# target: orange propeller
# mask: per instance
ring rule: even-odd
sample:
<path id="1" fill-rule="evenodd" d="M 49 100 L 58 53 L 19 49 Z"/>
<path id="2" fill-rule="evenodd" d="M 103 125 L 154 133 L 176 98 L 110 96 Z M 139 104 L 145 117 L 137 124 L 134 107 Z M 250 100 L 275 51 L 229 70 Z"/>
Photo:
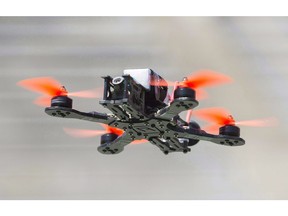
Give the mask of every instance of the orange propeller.
<path id="1" fill-rule="evenodd" d="M 71 136 L 78 138 L 85 138 L 94 137 L 108 133 L 112 133 L 117 135 L 119 136 L 123 134 L 125 132 L 119 128 L 111 127 L 105 124 L 101 124 L 101 126 L 106 130 L 91 130 L 79 129 L 67 128 L 63 128 L 66 133 Z M 143 143 L 145 142 L 149 142 L 145 139 L 140 139 L 142 140 L 135 140 L 132 142 L 130 143 L 137 144 Z"/>
<path id="2" fill-rule="evenodd" d="M 195 110 L 193 110 L 193 114 L 194 116 L 202 119 L 209 122 L 211 124 L 207 126 L 204 130 L 210 131 L 213 132 L 218 132 L 219 127 L 226 125 L 233 125 L 246 126 L 259 127 L 263 127 L 276 126 L 278 122 L 277 119 L 272 117 L 268 118 L 259 119 L 243 121 L 235 121 L 232 116 L 228 111 L 223 108 L 219 108 L 215 107 L 216 108 L 210 108 Z"/>
<path id="3" fill-rule="evenodd" d="M 64 86 L 63 86 L 55 79 L 51 77 L 38 77 L 36 78 L 26 79 L 18 82 L 17 85 L 29 90 L 32 91 L 42 94 L 43 95 L 39 97 L 33 102 L 36 104 L 42 106 L 50 106 L 51 98 L 57 96 L 73 96 L 87 98 L 98 98 L 100 97 L 102 93 L 101 89 L 90 90 L 74 92 L 68 93 Z"/>
<path id="4" fill-rule="evenodd" d="M 180 85 L 191 88 L 195 89 L 200 88 L 213 86 L 227 83 L 232 82 L 231 78 L 225 75 L 209 70 L 200 70 L 190 75 L 184 80 L 180 83 Z M 172 81 L 156 80 L 151 80 L 150 84 L 152 85 L 167 86 L 172 86 L 176 83 Z"/>
<path id="5" fill-rule="evenodd" d="M 106 132 L 107 134 L 107 131 L 101 130 L 89 130 L 79 129 L 67 128 L 63 128 L 64 131 L 69 135 L 73 137 L 80 138 L 86 138 L 93 137 L 105 134 Z"/>
<path id="6" fill-rule="evenodd" d="M 218 85 L 232 82 L 232 79 L 229 77 L 223 74 L 208 70 L 201 70 L 187 77 L 187 79 L 186 79 L 179 84 L 183 86 L 195 89 L 206 87 L 210 87 Z"/>
<path id="7" fill-rule="evenodd" d="M 191 120 L 192 114 L 192 110 L 188 110 L 187 113 L 186 117 L 186 121 L 188 124 Z"/>
<path id="8" fill-rule="evenodd" d="M 191 88 L 195 90 L 196 92 L 196 98 L 198 99 L 202 99 L 207 97 L 207 94 L 202 90 L 198 90 L 205 87 L 210 87 L 218 85 L 232 82 L 231 78 L 225 75 L 209 70 L 201 70 L 187 77 L 182 81 L 177 83 L 178 86 Z M 156 85 L 165 86 L 175 86 L 175 82 L 170 81 L 166 81 L 160 80 L 162 81 L 155 80 L 151 80 L 151 85 L 153 85 L 158 86 Z"/>

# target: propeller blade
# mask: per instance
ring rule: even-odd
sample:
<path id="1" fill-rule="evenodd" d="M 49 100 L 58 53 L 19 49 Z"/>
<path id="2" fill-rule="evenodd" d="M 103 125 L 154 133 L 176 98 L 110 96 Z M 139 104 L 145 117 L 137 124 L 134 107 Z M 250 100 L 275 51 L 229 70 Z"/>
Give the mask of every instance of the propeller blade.
<path id="1" fill-rule="evenodd" d="M 204 99 L 208 97 L 207 93 L 201 89 L 200 88 L 213 86 L 232 82 L 231 78 L 223 74 L 217 73 L 213 71 L 209 70 L 201 70 L 187 77 L 184 81 L 180 82 L 176 82 L 161 80 L 152 80 L 151 79 L 150 84 L 154 86 L 174 86 L 174 89 L 172 93 L 171 101 L 175 100 L 173 99 L 174 92 L 178 85 L 183 86 L 181 87 L 186 87 L 194 89 L 196 92 L 196 100 L 200 100 Z"/>
<path id="2" fill-rule="evenodd" d="M 196 100 L 200 101 L 199 100 L 207 99 L 208 97 L 208 96 L 207 92 L 202 89 L 197 89 L 195 90 L 196 94 Z"/>
<path id="3" fill-rule="evenodd" d="M 139 140 L 135 140 L 130 143 L 132 144 L 140 144 L 148 142 L 149 141 L 145 139 L 141 139 Z"/>
<path id="4" fill-rule="evenodd" d="M 35 104 L 39 106 L 45 107 L 49 107 L 51 104 L 51 98 L 48 96 L 41 96 L 37 98 L 32 102 Z"/>
<path id="5" fill-rule="evenodd" d="M 186 122 L 189 123 L 191 119 L 192 114 L 192 110 L 188 110 L 187 113 L 186 118 Z"/>
<path id="6" fill-rule="evenodd" d="M 220 125 L 234 125 L 235 123 L 234 119 L 232 117 L 228 111 L 223 108 L 219 108 L 215 107 L 216 108 L 208 108 L 196 110 L 193 111 L 193 114 L 197 117 L 206 120 L 206 121 Z"/>
<path id="7" fill-rule="evenodd" d="M 117 135 L 119 136 L 123 134 L 124 132 L 124 131 L 118 128 L 111 127 L 107 125 L 103 124 L 100 125 L 106 130 L 93 130 L 79 129 L 67 128 L 63 128 L 64 131 L 69 135 L 74 136 L 72 137 L 82 138 L 86 138 L 93 137 L 101 135 L 108 133 L 112 133 Z"/>
<path id="8" fill-rule="evenodd" d="M 235 122 L 236 125 L 243 126 L 260 127 L 270 127 L 277 126 L 278 124 L 278 120 L 276 118 L 270 117 L 272 118 L 259 119 L 243 121 Z"/>
<path id="9" fill-rule="evenodd" d="M 187 77 L 187 80 L 183 81 L 184 85 L 188 85 L 186 86 L 195 89 L 206 87 L 214 86 L 218 85 L 232 82 L 232 79 L 229 77 L 223 74 L 217 73 L 213 71 L 207 70 L 201 70 Z"/>
<path id="10" fill-rule="evenodd" d="M 85 98 L 99 98 L 99 93 L 91 90 L 86 90 L 88 91 L 82 91 L 70 93 L 69 92 L 68 96 L 80 97 Z M 51 97 L 47 96 L 44 95 L 37 98 L 33 101 L 33 103 L 39 106 L 45 107 L 49 107 L 51 104 Z"/>
<path id="11" fill-rule="evenodd" d="M 50 106 L 52 97 L 59 96 L 69 96 L 87 98 L 101 98 L 102 95 L 103 97 L 103 88 L 98 88 L 91 90 L 78 91 L 69 93 L 66 90 L 57 80 L 51 77 L 39 77 L 35 78 L 32 78 L 23 80 L 18 82 L 17 85 L 29 90 L 32 91 L 39 93 L 43 95 L 34 100 L 34 104 L 45 107 Z"/>
<path id="12" fill-rule="evenodd" d="M 124 132 L 124 131 L 118 128 L 112 127 L 105 124 L 101 124 L 101 126 L 105 129 L 106 133 L 111 133 L 115 134 L 119 136 L 123 134 Z"/>
<path id="13" fill-rule="evenodd" d="M 200 88 L 213 86 L 232 82 L 232 80 L 229 76 L 209 70 L 202 70 L 188 76 L 186 80 L 180 82 L 188 87 L 195 89 Z M 174 86 L 175 82 L 165 80 L 151 80 L 150 84 L 156 86 Z"/>
<path id="14" fill-rule="evenodd" d="M 69 135 L 73 137 L 80 138 L 86 138 L 93 137 L 105 134 L 106 133 L 108 133 L 104 130 L 89 130 L 79 129 L 67 128 L 63 128 L 64 131 Z"/>
<path id="15" fill-rule="evenodd" d="M 209 122 L 213 123 L 219 128 L 220 126 L 229 125 L 245 126 L 256 127 L 271 127 L 276 126 L 278 125 L 278 121 L 277 119 L 273 117 L 260 119 L 241 121 L 235 121 L 228 111 L 222 108 L 208 108 L 206 109 L 194 110 L 193 113 L 196 117 L 201 118 Z"/>
<path id="16" fill-rule="evenodd" d="M 235 122 L 235 125 L 240 126 L 258 127 L 273 127 L 278 125 L 278 120 L 275 118 L 264 118 L 266 119 L 261 119 L 253 120 L 243 121 Z M 204 127 L 203 130 L 210 133 L 214 134 L 218 134 L 219 132 L 219 127 L 221 127 L 221 125 L 213 124 L 215 125 L 209 125 Z"/>
<path id="17" fill-rule="evenodd" d="M 86 138 L 95 137 L 107 133 L 107 131 L 105 130 L 93 130 L 79 129 L 67 128 L 63 128 L 64 131 L 69 135 L 76 138 Z M 148 142 L 148 140 L 144 139 L 140 139 L 142 140 L 135 140 L 130 143 L 132 144 L 142 144 Z"/>
<path id="18" fill-rule="evenodd" d="M 66 91 L 58 81 L 51 77 L 40 77 L 36 78 L 26 79 L 19 82 L 16 84 L 18 85 L 31 91 L 32 91 L 54 97 L 54 96 L 67 95 L 67 93 Z"/>
<path id="19" fill-rule="evenodd" d="M 89 98 L 101 98 L 103 95 L 103 88 L 96 88 L 98 89 L 88 90 L 80 91 L 68 93 L 68 96 L 76 97 Z"/>

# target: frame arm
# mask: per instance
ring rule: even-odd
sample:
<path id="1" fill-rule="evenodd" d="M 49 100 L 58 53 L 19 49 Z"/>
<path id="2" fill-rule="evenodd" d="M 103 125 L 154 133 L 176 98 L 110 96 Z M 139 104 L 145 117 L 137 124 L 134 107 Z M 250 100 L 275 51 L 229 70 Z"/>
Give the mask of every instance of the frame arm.
<path id="1" fill-rule="evenodd" d="M 190 98 L 184 97 L 182 98 L 178 98 L 173 100 L 170 104 L 165 107 L 161 109 L 156 113 L 155 117 L 158 118 L 169 120 L 170 120 L 176 116 L 180 113 L 184 111 L 192 109 L 198 106 L 198 101 L 192 99 Z"/>
<path id="2" fill-rule="evenodd" d="M 206 133 L 205 131 L 196 129 L 190 128 L 185 129 L 180 127 L 176 125 L 174 126 L 170 124 L 166 126 L 171 130 L 174 131 L 174 136 L 176 136 L 180 138 L 186 138 L 199 140 L 203 140 L 213 142 L 217 144 L 225 145 L 230 146 L 240 146 L 245 144 L 245 140 L 239 137 L 223 135 L 217 135 Z"/>
<path id="3" fill-rule="evenodd" d="M 89 121 L 107 124 L 111 124 L 113 122 L 117 120 L 113 115 L 106 114 L 95 112 L 91 112 L 85 113 L 87 112 L 81 112 L 74 109 L 62 107 L 47 107 L 45 110 L 46 113 L 51 116 L 65 118 L 79 119 Z"/>
<path id="4" fill-rule="evenodd" d="M 126 133 L 123 134 L 115 139 L 114 141 L 105 144 L 101 144 L 98 148 L 98 150 L 100 153 L 107 154 L 115 154 L 119 153 L 123 151 L 125 146 L 131 143 L 134 140 L 131 140 L 131 137 Z"/>

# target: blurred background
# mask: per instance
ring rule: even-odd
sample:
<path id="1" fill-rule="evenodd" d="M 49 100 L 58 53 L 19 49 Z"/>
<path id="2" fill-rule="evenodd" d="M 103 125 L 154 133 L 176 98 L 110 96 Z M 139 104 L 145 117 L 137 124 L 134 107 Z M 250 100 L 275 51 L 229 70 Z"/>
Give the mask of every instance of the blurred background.
<path id="1" fill-rule="evenodd" d="M 287 131 L 288 107 L 286 90 L 288 78 L 288 18 L 275 17 L 106 17 L 0 17 L 0 96 L 1 100 L 0 125 L 0 199 L 288 199 L 288 175 L 287 171 L 288 157 Z M 151 68 L 168 80 L 176 81 L 193 72 L 202 69 L 211 69 L 233 77 L 234 83 L 207 90 L 209 98 L 201 101 L 198 108 L 213 107 L 217 106 L 224 107 L 232 112 L 236 120 L 247 120 L 259 118 L 276 117 L 279 121 L 279 127 L 261 128 L 241 127 L 241 135 L 246 141 L 246 145 L 239 147 L 226 147 L 203 141 L 193 147 L 189 154 L 173 153 L 166 156 L 157 148 L 149 143 L 126 146 L 125 151 L 117 155 L 103 155 L 98 152 L 99 138 L 76 139 L 65 134 L 62 128 L 101 129 L 98 124 L 77 120 L 53 118 L 45 114 L 44 109 L 31 103 L 38 95 L 16 86 L 17 81 L 28 78 L 43 76 L 52 76 L 59 80 L 71 92 L 103 86 L 102 76 L 108 75 L 115 76 L 121 75 L 123 69 Z M 74 98 L 74 108 L 85 111 L 107 112 L 98 103 L 99 99 L 84 99 Z"/>

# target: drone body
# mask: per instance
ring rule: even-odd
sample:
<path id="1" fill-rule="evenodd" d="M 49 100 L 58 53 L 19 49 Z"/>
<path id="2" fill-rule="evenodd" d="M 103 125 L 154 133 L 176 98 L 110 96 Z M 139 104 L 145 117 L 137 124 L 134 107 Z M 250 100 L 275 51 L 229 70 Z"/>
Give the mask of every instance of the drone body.
<path id="1" fill-rule="evenodd" d="M 189 82 L 184 81 L 175 85 L 172 97 L 168 96 L 168 83 L 160 76 L 150 69 L 138 69 L 134 70 L 125 70 L 123 76 L 113 78 L 109 76 L 104 77 L 104 90 L 103 99 L 100 104 L 110 110 L 113 114 L 106 114 L 95 112 L 81 112 L 72 108 L 72 100 L 66 94 L 62 93 L 58 94 L 51 99 L 51 107 L 47 107 L 45 111 L 48 115 L 57 117 L 79 119 L 101 123 L 120 130 L 115 130 L 106 134 L 102 134 L 101 141 L 98 151 L 104 154 L 116 154 L 122 152 L 125 146 L 136 140 L 141 140 L 145 139 L 156 146 L 165 154 L 172 152 L 181 152 L 186 153 L 190 151 L 190 147 L 202 140 L 209 141 L 218 144 L 230 146 L 239 146 L 246 143 L 240 136 L 240 130 L 232 121 L 219 128 L 219 135 L 210 134 L 200 129 L 199 125 L 195 122 L 187 122 L 180 118 L 179 114 L 184 111 L 190 111 L 198 105 L 198 101 L 195 98 L 195 91 Z"/>

